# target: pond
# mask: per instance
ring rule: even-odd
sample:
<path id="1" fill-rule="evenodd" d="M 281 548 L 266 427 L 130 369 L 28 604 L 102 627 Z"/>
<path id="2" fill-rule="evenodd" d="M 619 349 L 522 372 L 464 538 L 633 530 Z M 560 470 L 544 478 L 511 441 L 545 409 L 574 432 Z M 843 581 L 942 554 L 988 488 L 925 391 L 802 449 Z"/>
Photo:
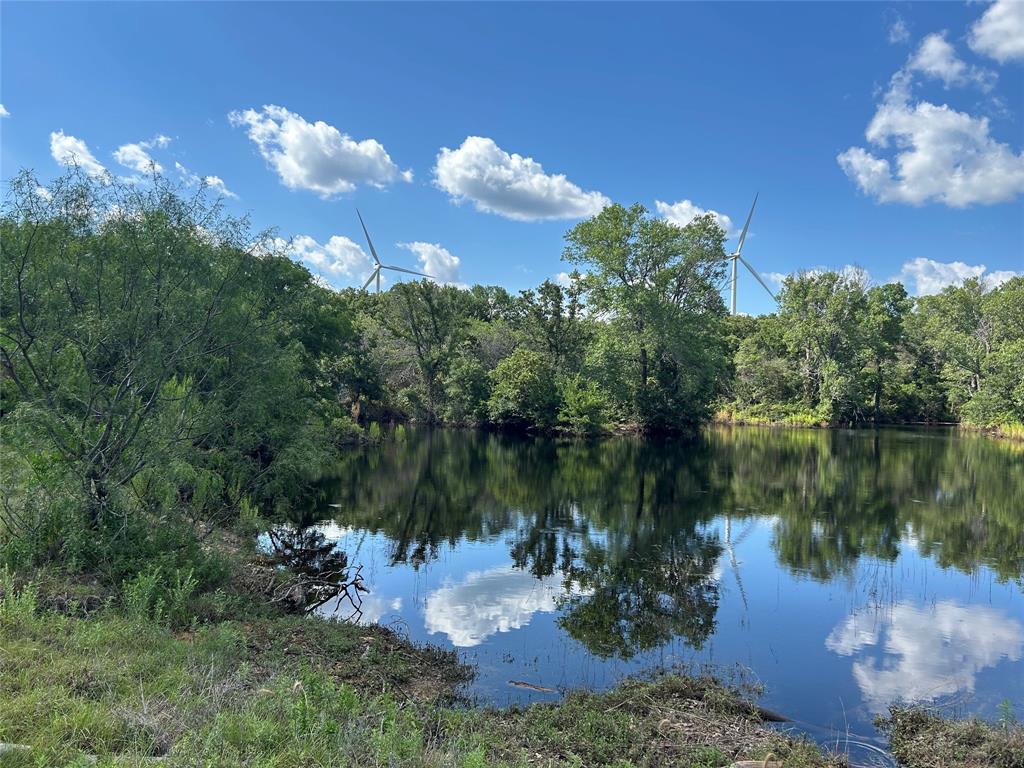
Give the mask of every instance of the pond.
<path id="1" fill-rule="evenodd" d="M 764 684 L 763 705 L 787 716 L 821 742 L 846 747 L 860 764 L 884 764 L 872 718 L 895 700 L 930 702 L 955 713 L 997 718 L 1009 703 L 1024 718 L 1024 446 L 946 430 L 902 429 L 834 431 L 714 427 L 695 438 L 565 441 L 450 430 L 400 429 L 379 445 L 349 454 L 322 488 L 306 520 L 362 568 L 365 584 L 361 620 L 398 624 L 414 639 L 456 649 L 480 670 L 468 693 L 493 704 L 557 699 L 557 691 L 573 687 L 607 688 L 624 676 L 677 665 L 714 667 Z M 351 613 L 351 606 L 328 604 L 324 610 Z"/>

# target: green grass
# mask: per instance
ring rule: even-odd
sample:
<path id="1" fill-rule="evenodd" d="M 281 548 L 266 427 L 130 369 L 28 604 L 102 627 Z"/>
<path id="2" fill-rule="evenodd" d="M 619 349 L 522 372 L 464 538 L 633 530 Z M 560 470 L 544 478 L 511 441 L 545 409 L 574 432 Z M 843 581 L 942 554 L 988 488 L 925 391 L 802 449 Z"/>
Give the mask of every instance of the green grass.
<path id="1" fill-rule="evenodd" d="M 990 724 L 974 719 L 961 720 L 944 718 L 938 714 L 919 707 L 890 707 L 889 715 L 878 719 L 876 723 L 889 737 L 890 747 L 894 756 L 904 768 L 931 768 L 938 766 L 953 768 L 1024 768 L 1024 727 L 1010 714 L 1004 715 L 1000 723 Z"/>
<path id="2" fill-rule="evenodd" d="M 825 427 L 829 425 L 812 411 L 779 405 L 773 406 L 760 406 L 743 409 L 728 405 L 716 412 L 712 421 L 722 423 L 776 426 L 811 427 Z"/>

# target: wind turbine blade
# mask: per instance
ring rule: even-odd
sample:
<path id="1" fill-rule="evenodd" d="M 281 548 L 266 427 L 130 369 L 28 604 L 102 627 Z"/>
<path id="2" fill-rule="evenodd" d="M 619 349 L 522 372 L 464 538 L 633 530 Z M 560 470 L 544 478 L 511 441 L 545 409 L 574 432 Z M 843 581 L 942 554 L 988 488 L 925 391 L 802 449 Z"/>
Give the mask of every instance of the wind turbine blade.
<path id="1" fill-rule="evenodd" d="M 373 271 L 367 280 L 361 288 L 365 291 L 372 282 L 376 276 L 379 270 L 379 268 Z"/>
<path id="2" fill-rule="evenodd" d="M 752 217 L 759 193 L 756 194 L 741 234 L 736 251 L 737 255 L 741 253 Z"/>
<path id="3" fill-rule="evenodd" d="M 357 215 L 358 217 L 368 243 L 373 258 L 379 268 L 381 264 L 367 229 L 363 221 L 360 213 L 357 208 Z"/>
<path id="4" fill-rule="evenodd" d="M 737 254 L 739 259 L 754 276 L 774 300 L 778 301 L 776 296 L 759 274 L 743 257 Z"/>
<path id="5" fill-rule="evenodd" d="M 386 265 L 381 265 L 381 269 L 387 269 L 411 274 L 425 277 L 432 278 L 433 276 L 423 273 L 418 272 L 404 268 L 396 266 Z"/>

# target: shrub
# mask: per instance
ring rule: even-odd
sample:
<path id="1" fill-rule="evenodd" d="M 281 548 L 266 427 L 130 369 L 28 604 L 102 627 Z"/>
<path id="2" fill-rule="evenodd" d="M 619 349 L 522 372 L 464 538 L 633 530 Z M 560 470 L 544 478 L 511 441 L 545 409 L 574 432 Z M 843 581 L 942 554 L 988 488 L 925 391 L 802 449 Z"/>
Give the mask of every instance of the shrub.
<path id="1" fill-rule="evenodd" d="M 493 423 L 505 426 L 524 429 L 533 428 L 548 429 L 555 424 L 558 401 L 554 372 L 544 356 L 531 350 L 520 347 L 500 363 L 492 373 L 494 385 L 488 404 L 488 412 Z"/>
<path id="2" fill-rule="evenodd" d="M 578 376 L 563 380 L 560 389 L 560 405 L 557 416 L 558 426 L 565 431 L 576 435 L 596 434 L 605 430 L 608 417 L 608 398 L 604 391 L 595 382 L 587 382 Z"/>

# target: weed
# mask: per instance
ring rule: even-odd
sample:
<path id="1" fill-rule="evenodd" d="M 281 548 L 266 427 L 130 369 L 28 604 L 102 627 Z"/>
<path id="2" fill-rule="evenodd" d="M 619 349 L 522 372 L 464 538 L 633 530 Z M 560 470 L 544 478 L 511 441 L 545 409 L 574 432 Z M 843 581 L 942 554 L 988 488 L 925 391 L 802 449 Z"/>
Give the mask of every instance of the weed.
<path id="1" fill-rule="evenodd" d="M 37 608 L 37 595 L 35 585 L 30 582 L 18 587 L 15 580 L 14 572 L 5 566 L 0 572 L 0 622 L 16 624 L 29 622 L 34 618 Z"/>

